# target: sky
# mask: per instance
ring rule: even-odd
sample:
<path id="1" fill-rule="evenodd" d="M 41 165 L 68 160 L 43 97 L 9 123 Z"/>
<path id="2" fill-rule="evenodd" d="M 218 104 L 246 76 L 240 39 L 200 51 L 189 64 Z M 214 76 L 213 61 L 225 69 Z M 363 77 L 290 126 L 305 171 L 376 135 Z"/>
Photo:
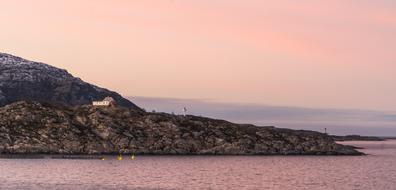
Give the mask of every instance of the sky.
<path id="1" fill-rule="evenodd" d="M 298 0 L 153 0 L 0 0 L 0 52 L 8 53 L 36 61 L 44 62 L 65 69 L 86 81 L 118 92 L 125 96 L 148 97 L 165 97 L 207 100 L 220 102 L 316 108 L 329 108 L 396 111 L 396 52 L 396 1 L 390 0 Z"/>

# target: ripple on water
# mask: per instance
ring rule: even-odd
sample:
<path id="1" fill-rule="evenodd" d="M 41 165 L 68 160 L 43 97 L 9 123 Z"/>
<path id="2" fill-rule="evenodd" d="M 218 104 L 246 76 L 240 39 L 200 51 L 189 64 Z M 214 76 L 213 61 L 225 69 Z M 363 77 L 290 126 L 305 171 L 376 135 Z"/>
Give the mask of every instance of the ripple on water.
<path id="1" fill-rule="evenodd" d="M 290 189 L 346 189 L 396 189 L 396 141 L 387 141 L 385 142 L 347 142 L 357 146 L 369 147 L 363 150 L 370 156 L 333 156 L 321 157 L 309 156 L 289 156 L 285 157 L 279 156 L 142 156 L 134 160 L 117 161 L 115 156 L 105 161 L 97 160 L 20 159 L 0 159 L 0 189 L 111 189 L 282 189 L 286 190 Z"/>

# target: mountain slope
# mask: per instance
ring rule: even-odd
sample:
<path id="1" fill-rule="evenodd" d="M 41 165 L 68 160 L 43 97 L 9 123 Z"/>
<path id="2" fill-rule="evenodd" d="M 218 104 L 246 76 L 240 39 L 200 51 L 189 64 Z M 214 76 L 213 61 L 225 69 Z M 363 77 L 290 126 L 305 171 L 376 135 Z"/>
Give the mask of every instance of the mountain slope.
<path id="1" fill-rule="evenodd" d="M 6 54 L 0 53 L 0 107 L 10 103 L 22 100 L 29 100 L 43 102 L 48 102 L 54 104 L 72 106 L 88 104 L 95 100 L 100 100 L 107 96 L 113 97 L 119 105 L 138 111 L 142 111 L 139 107 L 134 104 L 117 93 L 92 85 L 74 77 L 65 70 L 56 68 L 49 65 L 26 60 L 22 58 Z"/>

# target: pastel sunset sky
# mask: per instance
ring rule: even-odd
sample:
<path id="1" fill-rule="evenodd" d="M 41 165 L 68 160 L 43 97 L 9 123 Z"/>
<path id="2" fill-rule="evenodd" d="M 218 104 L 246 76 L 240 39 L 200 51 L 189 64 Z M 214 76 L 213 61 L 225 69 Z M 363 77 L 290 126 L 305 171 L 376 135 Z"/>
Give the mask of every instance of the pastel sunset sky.
<path id="1" fill-rule="evenodd" d="M 204 99 L 223 102 L 234 102 L 288 106 L 297 106 L 321 108 L 348 108 L 396 111 L 396 0 L 272 0 L 91 0 L 0 0 L 0 51 L 23 57 L 31 60 L 43 62 L 65 69 L 84 80 L 121 93 L 126 96 L 164 97 Z"/>

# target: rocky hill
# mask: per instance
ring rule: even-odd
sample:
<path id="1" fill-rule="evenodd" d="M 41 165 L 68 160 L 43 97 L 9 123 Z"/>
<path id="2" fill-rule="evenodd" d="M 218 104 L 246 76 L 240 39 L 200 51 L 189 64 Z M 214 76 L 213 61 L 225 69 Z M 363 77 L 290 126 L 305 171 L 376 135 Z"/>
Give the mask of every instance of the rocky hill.
<path id="1" fill-rule="evenodd" d="M 0 108 L 0 154 L 35 154 L 39 153 L 50 154 L 116 154 L 120 153 L 151 154 L 217 154 L 244 155 L 258 154 L 263 155 L 361 155 L 352 147 L 336 144 L 331 137 L 321 133 L 308 131 L 298 131 L 268 127 L 259 127 L 251 125 L 243 125 L 235 124 L 225 121 L 193 116 L 180 116 L 161 113 L 147 113 L 119 107 L 95 107 L 91 106 L 61 107 L 33 102 L 21 101 Z"/>
<path id="2" fill-rule="evenodd" d="M 89 104 L 94 100 L 100 100 L 107 96 L 112 96 L 120 105 L 131 109 L 143 111 L 140 108 L 128 100 L 116 93 L 103 88 L 98 87 L 85 82 L 78 78 L 74 77 L 65 70 L 56 68 L 46 64 L 29 61 L 12 55 L 0 53 L 0 107 L 10 103 L 22 100 L 29 100 L 41 102 L 47 102 L 52 104 L 73 106 L 80 105 Z"/>

